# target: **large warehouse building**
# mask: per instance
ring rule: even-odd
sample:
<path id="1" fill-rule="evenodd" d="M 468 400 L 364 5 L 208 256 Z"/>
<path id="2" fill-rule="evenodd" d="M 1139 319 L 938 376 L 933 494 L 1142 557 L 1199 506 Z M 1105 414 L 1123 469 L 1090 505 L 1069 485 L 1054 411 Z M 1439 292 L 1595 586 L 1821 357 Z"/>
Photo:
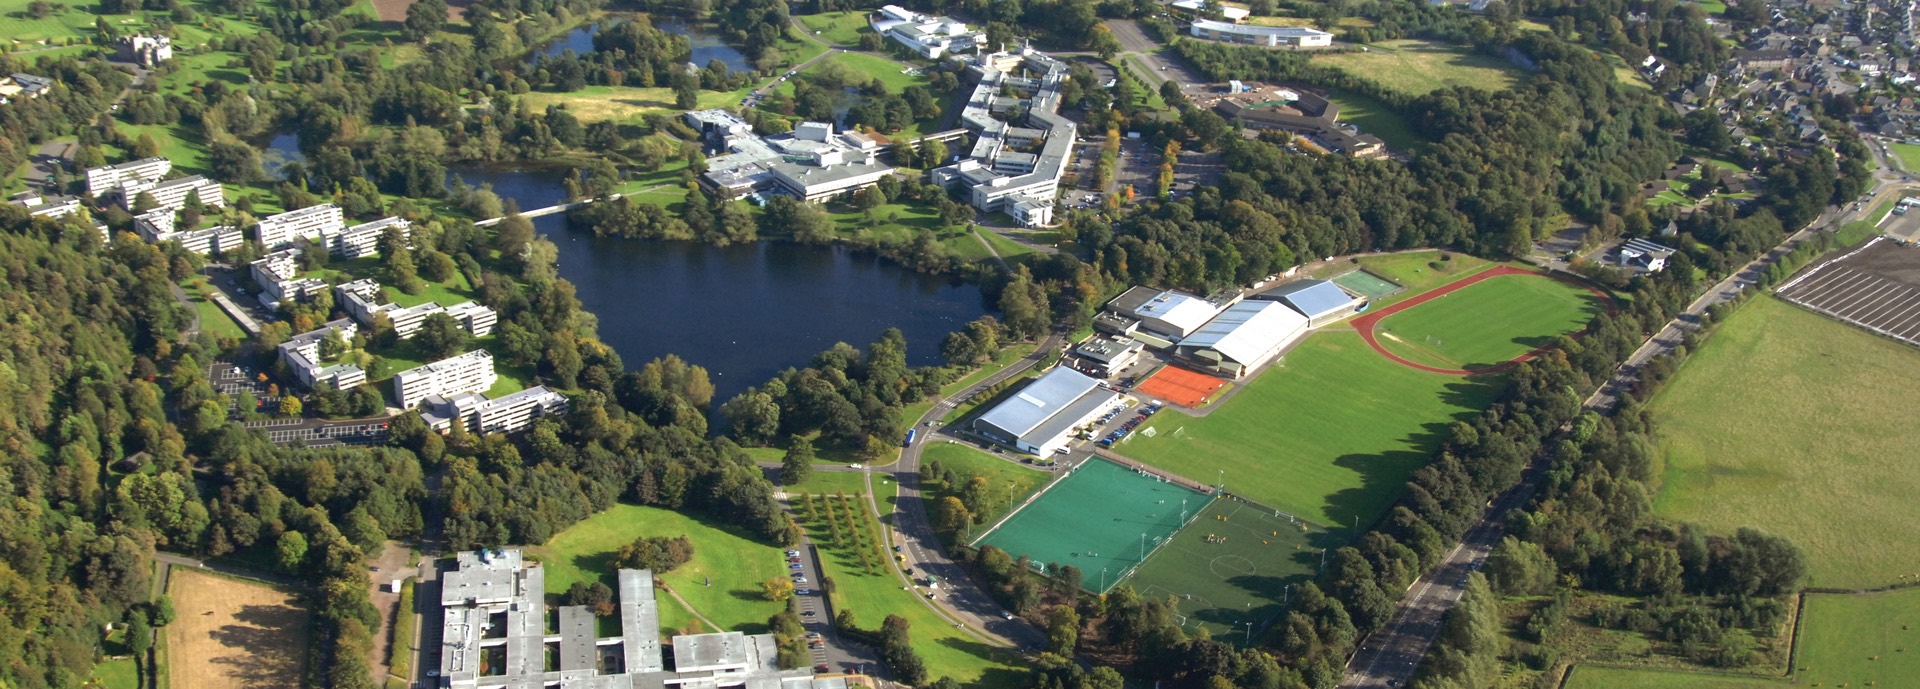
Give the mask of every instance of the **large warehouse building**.
<path id="1" fill-rule="evenodd" d="M 1259 368 L 1309 331 L 1308 319 L 1281 303 L 1269 301 L 1245 301 L 1235 304 L 1178 344 L 1176 353 L 1192 364 L 1211 373 L 1232 378 L 1239 378 Z"/>
<path id="2" fill-rule="evenodd" d="M 1352 315 L 1365 304 L 1365 300 L 1348 293 L 1338 285 L 1324 280 L 1307 279 L 1290 282 L 1248 297 L 1249 299 L 1283 303 L 1307 318 L 1309 327 L 1318 328 Z"/>
<path id="3" fill-rule="evenodd" d="M 1098 381 L 1066 366 L 1058 366 L 1036 379 L 1020 391 L 996 405 L 973 422 L 974 430 L 990 438 L 1007 444 L 1021 451 L 1045 456 L 1065 447 L 1073 429 L 1087 423 L 1121 403 L 1122 399 L 1119 394 L 1100 385 Z"/>

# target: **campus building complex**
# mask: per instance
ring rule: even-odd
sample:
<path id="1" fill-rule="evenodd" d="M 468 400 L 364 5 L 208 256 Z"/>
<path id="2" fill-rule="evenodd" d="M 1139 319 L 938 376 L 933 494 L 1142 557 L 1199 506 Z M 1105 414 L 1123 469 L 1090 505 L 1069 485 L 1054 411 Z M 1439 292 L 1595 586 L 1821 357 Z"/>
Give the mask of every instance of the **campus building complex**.
<path id="1" fill-rule="evenodd" d="M 1099 416 L 1123 403 L 1123 397 L 1093 378 L 1065 366 L 1058 366 L 1037 378 L 1018 392 L 988 410 L 972 422 L 975 431 L 994 440 L 1005 443 L 1022 452 L 1043 455 L 1065 448 L 1074 429 L 1087 424 Z"/>
<path id="2" fill-rule="evenodd" d="M 1213 110 L 1227 121 L 1245 129 L 1286 131 L 1307 138 L 1312 145 L 1330 152 L 1360 158 L 1382 158 L 1389 154 L 1382 139 L 1338 122 L 1341 107 L 1322 95 L 1307 90 L 1255 85 L 1243 85 L 1220 97 L 1202 97 L 1201 104 L 1211 101 Z"/>
<path id="3" fill-rule="evenodd" d="M 1131 337 L 1158 348 L 1164 348 L 1192 334 L 1221 312 L 1228 304 L 1174 291 L 1135 286 L 1110 301 L 1106 306 L 1104 318 L 1097 319 L 1096 326 L 1113 334 Z"/>
<path id="4" fill-rule="evenodd" d="M 470 432 L 486 434 L 517 432 L 531 426 L 535 419 L 564 412 L 569 402 L 563 394 L 542 386 L 534 386 L 491 400 L 480 393 L 466 393 L 450 396 L 429 396 L 421 402 L 422 420 L 433 430 L 445 433 L 457 422 Z"/>
<path id="5" fill-rule="evenodd" d="M 356 365 L 350 364 L 327 365 L 323 360 L 322 343 L 332 333 L 338 333 L 341 341 L 350 341 L 358 331 L 355 325 L 350 319 L 340 319 L 327 323 L 318 329 L 295 336 L 280 345 L 278 349 L 280 357 L 302 385 L 311 390 L 324 382 L 337 389 L 351 388 L 367 381 L 364 371 Z"/>
<path id="6" fill-rule="evenodd" d="M 394 395 L 401 409 L 412 409 L 429 397 L 437 396 L 450 398 L 459 394 L 481 392 L 491 387 L 497 380 L 491 353 L 485 350 L 474 350 L 465 353 L 398 373 L 393 377 Z"/>
<path id="7" fill-rule="evenodd" d="M 966 24 L 949 18 L 925 15 L 894 5 L 886 5 L 869 17 L 869 23 L 875 32 L 899 42 L 923 57 L 937 60 L 952 54 L 977 51 L 987 41 L 984 31 L 969 28 Z"/>
<path id="8" fill-rule="evenodd" d="M 185 206 L 190 198 L 197 198 L 202 206 L 208 208 L 219 208 L 225 206 L 224 190 L 218 183 L 199 175 L 184 177 L 154 182 L 138 180 L 129 180 L 121 183 L 116 194 L 120 205 L 131 212 L 136 206 L 141 194 L 151 195 L 155 203 L 154 209 L 176 210 Z"/>
<path id="9" fill-rule="evenodd" d="M 1331 45 L 1334 34 L 1305 27 L 1284 27 L 1243 24 L 1202 19 L 1197 19 L 1192 22 L 1190 30 L 1191 35 L 1198 38 L 1227 42 L 1276 47 L 1327 47 Z"/>
<path id="10" fill-rule="evenodd" d="M 980 78 L 961 115 L 963 126 L 978 137 L 968 156 L 960 162 L 931 171 L 932 182 L 946 188 L 964 190 L 972 206 L 984 211 L 1003 211 L 1027 227 L 1052 223 L 1055 196 L 1069 163 L 1076 135 L 1074 123 L 1058 114 L 1060 88 L 1070 74 L 1065 63 L 1025 47 L 1018 53 L 997 53 L 974 58 L 968 69 Z M 1000 118 L 1024 111 L 1024 127 Z M 1009 91 L 1019 95 L 1001 95 Z"/>
<path id="11" fill-rule="evenodd" d="M 250 264 L 250 274 L 258 288 L 257 298 L 263 306 L 276 311 L 281 300 L 303 301 L 315 295 L 324 293 L 328 286 L 326 282 L 317 278 L 301 278 L 298 259 L 300 252 L 296 249 L 286 249 L 263 257 Z"/>
<path id="12" fill-rule="evenodd" d="M 134 225 L 136 232 L 147 242 L 157 244 L 169 241 L 176 241 L 187 251 L 202 255 L 208 255 L 217 251 L 223 253 L 239 249 L 244 242 L 243 233 L 237 228 L 229 226 L 219 226 L 200 230 L 180 231 L 176 229 L 176 210 L 163 208 L 136 216 Z"/>
<path id="13" fill-rule="evenodd" d="M 810 202 L 819 202 L 869 187 L 893 172 L 893 167 L 879 161 L 880 142 L 860 132 L 835 132 L 832 123 L 800 122 L 791 132 L 767 137 L 754 136 L 750 127 L 730 113 L 718 110 L 687 112 L 685 120 L 727 153 L 708 159 L 708 171 L 701 176 L 700 183 L 716 196 L 730 198 L 763 193 L 782 193 Z"/>
<path id="14" fill-rule="evenodd" d="M 596 617 L 588 606 L 561 606 L 550 612 L 546 606 L 544 568 L 524 560 L 519 549 L 464 551 L 456 556 L 456 568 L 442 577 L 440 605 L 443 611 L 437 686 L 452 689 L 555 689 L 848 689 L 845 678 L 815 677 L 809 669 L 778 670 L 776 641 L 771 634 L 751 635 L 734 632 L 674 636 L 671 640 L 671 670 L 660 635 L 659 609 L 651 570 L 618 570 L 617 612 L 621 635 L 601 638 Z"/>

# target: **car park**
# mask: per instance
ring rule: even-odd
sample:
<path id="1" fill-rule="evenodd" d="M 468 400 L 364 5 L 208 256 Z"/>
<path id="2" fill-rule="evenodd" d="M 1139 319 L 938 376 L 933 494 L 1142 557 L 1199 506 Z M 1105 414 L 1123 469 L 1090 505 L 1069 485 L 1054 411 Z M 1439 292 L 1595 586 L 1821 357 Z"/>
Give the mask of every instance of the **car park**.
<path id="1" fill-rule="evenodd" d="M 808 580 L 798 572 L 795 572 L 793 578 L 794 583 L 799 584 L 803 584 L 808 583 Z"/>

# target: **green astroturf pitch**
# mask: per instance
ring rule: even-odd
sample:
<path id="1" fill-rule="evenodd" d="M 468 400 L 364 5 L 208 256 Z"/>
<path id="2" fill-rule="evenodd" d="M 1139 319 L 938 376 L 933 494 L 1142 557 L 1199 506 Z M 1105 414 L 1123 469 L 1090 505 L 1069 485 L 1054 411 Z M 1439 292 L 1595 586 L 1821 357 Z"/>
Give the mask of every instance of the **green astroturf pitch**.
<path id="1" fill-rule="evenodd" d="M 1199 516 L 1135 570 L 1129 582 L 1143 597 L 1173 597 L 1185 627 L 1207 627 L 1216 638 L 1240 643 L 1250 636 L 1257 636 L 1284 612 L 1289 586 L 1313 579 L 1321 563 L 1321 549 L 1338 546 L 1326 531 L 1274 510 L 1227 497 L 1212 500 Z"/>
<path id="2" fill-rule="evenodd" d="M 1085 461 L 975 544 L 991 545 L 1017 557 L 1024 555 L 1037 565 L 1073 566 L 1081 570 L 1086 588 L 1103 594 L 1157 547 L 1209 501 L 1211 497 L 1104 460 Z"/>
<path id="3" fill-rule="evenodd" d="M 1404 290 L 1403 286 L 1380 277 L 1362 269 L 1356 269 L 1334 277 L 1329 280 L 1355 294 L 1371 299 L 1378 299 L 1396 294 Z"/>

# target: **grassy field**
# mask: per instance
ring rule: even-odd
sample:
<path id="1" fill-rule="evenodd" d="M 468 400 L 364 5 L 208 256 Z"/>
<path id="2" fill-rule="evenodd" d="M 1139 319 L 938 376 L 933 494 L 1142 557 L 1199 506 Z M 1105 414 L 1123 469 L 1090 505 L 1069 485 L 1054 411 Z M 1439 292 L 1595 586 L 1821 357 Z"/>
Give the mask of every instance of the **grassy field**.
<path id="1" fill-rule="evenodd" d="M 1579 330 L 1606 308 L 1604 300 L 1585 289 L 1545 277 L 1525 275 L 1505 275 L 1478 282 L 1436 300 L 1387 317 L 1376 327 L 1382 346 L 1407 359 L 1436 366 L 1473 370 L 1503 363 L 1553 341 L 1556 337 Z"/>
<path id="2" fill-rule="evenodd" d="M 53 10 L 46 17 L 37 19 L 30 16 L 28 10 L 31 0 L 0 0 L 0 37 L 13 53 L 73 43 L 84 43 L 96 35 L 95 22 L 100 16 L 93 13 L 93 6 L 74 3 L 54 3 Z M 123 15 L 106 15 L 107 21 L 128 31 L 144 27 L 145 21 L 133 14 Z M 30 60 L 35 57 L 35 53 L 27 53 L 21 56 Z"/>
<path id="3" fill-rule="evenodd" d="M 308 611 L 301 607 L 295 594 L 256 584 L 177 567 L 170 574 L 169 592 L 179 616 L 163 630 L 173 659 L 167 668 L 170 686 L 215 689 L 237 689 L 264 686 L 298 686 L 304 674 L 310 625 Z"/>
<path id="4" fill-rule="evenodd" d="M 92 674 L 92 680 L 98 684 L 88 684 L 103 689 L 143 689 L 138 681 L 138 670 L 133 658 L 122 658 L 103 661 L 96 665 Z"/>
<path id="5" fill-rule="evenodd" d="M 1414 39 L 1400 39 L 1371 44 L 1366 52 L 1348 52 L 1315 56 L 1314 61 L 1374 80 L 1391 89 L 1413 95 L 1421 95 L 1438 89 L 1463 86 L 1493 91 L 1505 90 L 1516 83 L 1519 72 L 1513 65 L 1501 59 L 1472 52 L 1455 46 Z"/>
<path id="6" fill-rule="evenodd" d="M 1145 598 L 1173 597 L 1187 627 L 1203 627 L 1222 640 L 1241 642 L 1267 628 L 1285 609 L 1288 586 L 1313 579 L 1321 560 L 1321 549 L 1339 546 L 1327 533 L 1229 499 L 1212 500 L 1193 523 L 1173 536 L 1171 542 L 1157 551 L 1133 573 L 1131 583 Z"/>
<path id="7" fill-rule="evenodd" d="M 1672 671 L 1632 670 L 1584 666 L 1577 667 L 1565 685 L 1566 689 L 1768 689 L 1778 687 L 1911 687 L 1920 675 L 1920 590 L 1907 589 L 1873 594 L 1808 594 L 1799 628 L 1795 664 L 1791 679 L 1765 679 Z"/>
<path id="8" fill-rule="evenodd" d="M 760 583 L 785 574 L 780 548 L 742 536 L 731 526 L 720 525 L 664 509 L 620 504 L 556 535 L 550 542 L 529 551 L 540 556 L 546 569 L 546 587 L 549 594 L 563 594 L 575 581 L 600 581 L 617 590 L 617 575 L 612 561 L 616 549 L 642 536 L 688 536 L 696 550 L 692 560 L 660 578 L 704 616 L 729 630 L 764 633 L 767 619 L 781 610 L 783 605 L 762 600 Z"/>
<path id="9" fill-rule="evenodd" d="M 1331 100 L 1341 107 L 1339 121 L 1357 126 L 1362 132 L 1375 135 L 1382 139 L 1390 149 L 1402 151 L 1415 149 L 1426 142 L 1425 138 L 1413 130 L 1406 120 L 1393 111 L 1384 103 L 1371 97 L 1355 93 L 1338 91 L 1331 93 Z"/>
<path id="10" fill-rule="evenodd" d="M 1413 471 L 1426 463 L 1446 424 L 1472 415 L 1488 403 L 1498 387 L 1488 381 L 1420 372 L 1379 356 L 1351 331 L 1314 333 L 1210 416 L 1195 418 L 1172 412 L 1158 415 L 1114 448 L 1117 452 L 1198 480 L 1213 481 L 1223 469 L 1226 490 L 1321 525 L 1344 527 L 1369 524 L 1394 500 Z"/>
<path id="11" fill-rule="evenodd" d="M 1904 143 L 1891 143 L 1886 147 L 1896 160 L 1901 169 L 1908 172 L 1920 172 L 1920 145 Z"/>
<path id="12" fill-rule="evenodd" d="M 1920 353 L 1766 296 L 1741 308 L 1702 346 L 1649 406 L 1660 424 L 1660 450 L 1665 466 L 1654 508 L 1663 517 L 1702 524 L 1721 533 L 1749 525 L 1789 537 L 1809 554 L 1813 586 L 1854 588 L 1889 584 L 1920 570 L 1920 552 L 1888 545 L 1912 543 L 1912 525 L 1920 516 L 1920 505 L 1910 497 L 1920 490 L 1920 471 L 1912 462 L 1920 431 L 1912 417 L 1915 390 L 1920 390 Z"/>
<path id="13" fill-rule="evenodd" d="M 530 92 L 521 97 L 530 111 L 543 112 L 548 105 L 562 105 L 584 123 L 611 121 L 626 123 L 640 123 L 645 115 L 678 111 L 672 90 L 665 87 L 639 87 L 592 85 L 577 91 L 561 93 L 541 91 Z M 747 93 L 744 89 L 739 91 L 700 91 L 697 109 L 706 109 L 737 106 Z"/>
<path id="14" fill-rule="evenodd" d="M 1880 233 L 1879 225 L 1889 214 L 1898 200 L 1889 200 L 1876 207 L 1865 219 L 1847 223 L 1835 235 L 1836 246 L 1851 246 Z M 1902 190 L 1903 194 L 1912 194 L 1914 189 Z"/>
<path id="15" fill-rule="evenodd" d="M 870 574 L 859 562 L 849 539 L 846 546 L 834 547 L 826 542 L 824 518 L 812 522 L 796 504 L 795 516 L 812 533 L 822 556 L 823 575 L 834 581 L 832 596 L 836 612 L 852 611 L 857 625 L 866 629 L 878 628 L 886 615 L 899 615 L 910 622 L 911 645 L 923 657 L 930 677 L 950 676 L 964 686 L 985 689 L 1013 689 L 1025 678 L 1014 656 L 964 633 L 928 608 L 915 589 L 905 589 L 890 568 L 883 565 Z M 858 499 L 857 504 L 865 511 L 867 502 Z M 883 509 L 890 509 L 889 501 L 882 501 Z"/>
<path id="16" fill-rule="evenodd" d="M 1372 309 L 1386 306 L 1477 272 L 1491 265 L 1483 259 L 1458 253 L 1437 251 L 1422 251 L 1368 257 L 1338 262 L 1314 271 L 1314 277 L 1327 278 L 1358 268 L 1362 268 L 1380 277 L 1401 285 L 1404 289 L 1396 294 L 1372 301 Z"/>
<path id="17" fill-rule="evenodd" d="M 247 337 L 245 332 L 235 320 L 209 298 L 213 287 L 206 284 L 206 277 L 197 276 L 182 285 L 182 289 L 186 292 L 193 303 L 200 320 L 201 329 L 218 337 L 240 339 Z"/>
<path id="18" fill-rule="evenodd" d="M 857 46 L 859 42 L 859 34 L 871 31 L 867 18 L 870 12 L 866 10 L 850 10 L 795 17 L 809 30 L 815 32 L 815 37 L 825 42 L 841 46 Z"/>

